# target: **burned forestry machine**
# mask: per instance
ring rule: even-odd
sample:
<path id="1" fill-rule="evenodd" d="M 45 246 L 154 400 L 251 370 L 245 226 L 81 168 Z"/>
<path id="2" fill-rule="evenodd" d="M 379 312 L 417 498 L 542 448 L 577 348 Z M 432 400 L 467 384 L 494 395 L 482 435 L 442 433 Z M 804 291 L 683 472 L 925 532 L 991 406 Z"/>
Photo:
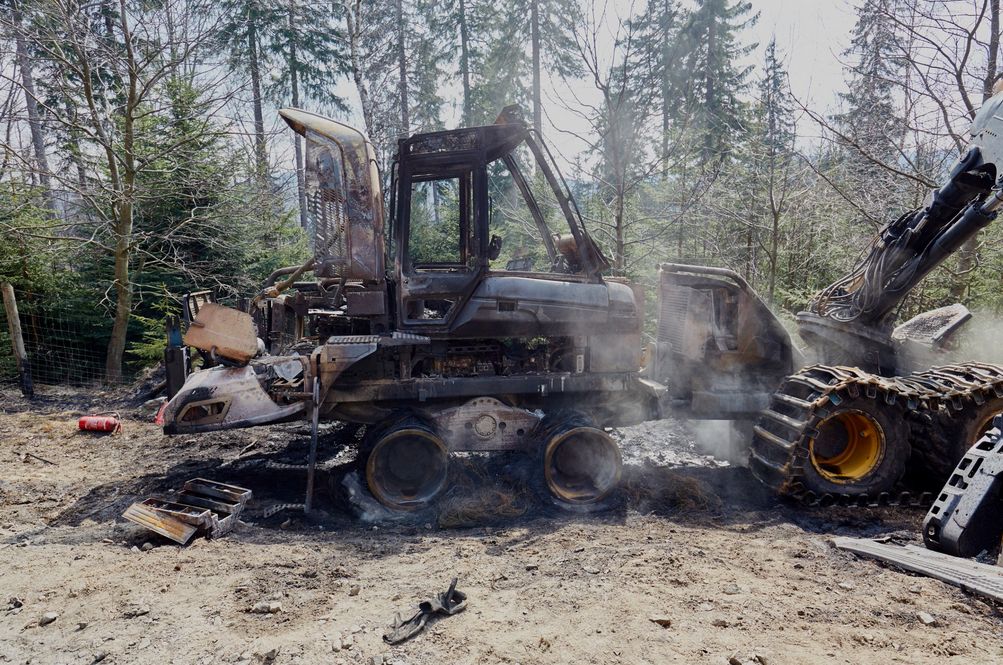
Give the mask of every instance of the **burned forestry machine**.
<path id="1" fill-rule="evenodd" d="M 163 412 L 167 434 L 202 432 L 298 420 L 336 420 L 367 426 L 359 455 L 360 469 L 372 494 L 390 509 L 411 510 L 429 505 L 445 489 L 451 453 L 519 451 L 536 458 L 538 485 L 550 500 L 563 507 L 587 511 L 604 505 L 619 483 L 622 456 L 608 429 L 676 413 L 685 417 L 746 422 L 753 434 L 749 466 L 760 480 L 782 493 L 812 502 L 838 497 L 872 497 L 917 483 L 942 482 L 1003 406 L 1003 368 L 975 363 L 927 369 L 970 313 L 960 305 L 929 312 L 893 329 L 896 306 L 921 279 L 994 217 L 1003 198 L 996 180 L 1000 96 L 991 99 L 973 124 L 972 147 L 924 207 L 888 223 L 854 272 L 819 294 L 797 320 L 807 351 L 797 350 L 783 325 L 740 274 L 722 268 L 677 264 L 660 265 L 656 340 L 643 353 L 644 294 L 624 278 L 604 276 L 610 265 L 589 234 L 567 185 L 542 139 L 511 106 L 492 125 L 416 135 L 400 141 L 391 170 L 388 221 L 373 147 L 357 129 L 295 108 L 279 113 L 305 139 L 307 204 L 314 251 L 307 263 L 275 271 L 244 312 L 186 298 L 190 320 L 183 344 L 197 348 L 207 361 L 177 388 Z M 168 355 L 179 366 L 185 355 L 169 347 Z"/>

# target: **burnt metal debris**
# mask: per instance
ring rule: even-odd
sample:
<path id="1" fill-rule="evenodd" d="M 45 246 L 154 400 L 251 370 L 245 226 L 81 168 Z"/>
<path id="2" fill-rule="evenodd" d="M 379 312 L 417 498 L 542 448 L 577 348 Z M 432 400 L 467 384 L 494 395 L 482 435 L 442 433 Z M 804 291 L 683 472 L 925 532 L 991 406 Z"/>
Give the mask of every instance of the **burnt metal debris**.
<path id="1" fill-rule="evenodd" d="M 432 599 L 419 602 L 415 613 L 407 619 L 402 619 L 400 613 L 396 614 L 395 618 L 388 631 L 383 636 L 384 641 L 389 644 L 398 644 L 413 637 L 422 631 L 430 620 L 437 615 L 444 616 L 452 616 L 461 612 L 466 609 L 467 597 L 463 592 L 456 589 L 458 578 L 453 578 L 449 587 L 445 592 L 438 594 Z"/>
<path id="2" fill-rule="evenodd" d="M 1003 196 L 1000 94 L 987 101 L 972 125 L 970 149 L 925 206 L 887 223 L 857 268 L 819 293 L 798 319 L 798 332 L 808 347 L 804 356 L 770 308 L 738 273 L 714 267 L 664 263 L 659 269 L 657 338 L 644 354 L 645 299 L 641 287 L 609 273 L 610 264 L 594 241 L 547 146 L 514 106 L 505 109 L 493 125 L 422 134 L 400 140 L 389 173 L 390 191 L 386 208 L 374 149 L 360 131 L 297 108 L 280 111 L 291 128 L 305 138 L 307 200 L 314 255 L 300 265 L 277 269 L 242 311 L 221 315 L 209 296 L 185 298 L 189 340 L 203 357 L 203 368 L 191 373 L 164 410 L 165 433 L 180 434 L 299 420 L 335 420 L 368 426 L 359 459 L 371 493 L 393 510 L 419 510 L 443 494 L 450 457 L 457 452 L 519 451 L 536 457 L 545 486 L 558 504 L 575 509 L 599 508 L 619 480 L 620 455 L 604 429 L 674 414 L 694 418 L 734 420 L 750 434 L 752 472 L 769 487 L 808 503 L 923 502 L 923 490 L 939 488 L 994 415 L 1003 412 L 1003 367 L 976 363 L 938 365 L 970 314 L 961 304 L 935 310 L 893 328 L 897 307 L 919 281 L 997 215 Z M 574 433 L 553 430 L 556 421 L 577 422 Z"/>
<path id="3" fill-rule="evenodd" d="M 151 498 L 131 505 L 123 514 L 124 518 L 183 545 L 187 544 L 195 534 L 201 534 L 208 538 L 217 538 L 229 533 L 235 526 L 245 506 L 252 496 L 251 490 L 202 478 L 198 478 L 186 482 L 182 490 L 168 498 Z"/>

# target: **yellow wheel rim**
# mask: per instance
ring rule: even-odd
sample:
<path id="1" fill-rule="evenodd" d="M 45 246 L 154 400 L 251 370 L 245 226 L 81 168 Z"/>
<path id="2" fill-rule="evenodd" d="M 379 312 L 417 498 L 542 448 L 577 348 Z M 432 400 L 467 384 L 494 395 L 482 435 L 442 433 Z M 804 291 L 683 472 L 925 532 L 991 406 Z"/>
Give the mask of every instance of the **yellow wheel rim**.
<path id="1" fill-rule="evenodd" d="M 882 429 L 873 417 L 861 411 L 846 411 L 834 415 L 822 421 L 817 427 L 819 436 L 809 441 L 809 456 L 814 467 L 825 479 L 839 483 L 850 483 L 858 481 L 873 472 L 877 467 L 883 456 L 885 448 L 885 438 Z"/>

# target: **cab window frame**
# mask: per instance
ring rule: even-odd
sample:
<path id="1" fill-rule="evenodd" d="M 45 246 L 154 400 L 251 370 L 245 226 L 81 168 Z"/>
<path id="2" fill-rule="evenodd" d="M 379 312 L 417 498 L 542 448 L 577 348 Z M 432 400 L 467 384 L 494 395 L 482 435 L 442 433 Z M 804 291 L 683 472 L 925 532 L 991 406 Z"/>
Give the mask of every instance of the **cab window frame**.
<path id="1" fill-rule="evenodd" d="M 404 272 L 408 274 L 425 273 L 463 272 L 471 270 L 472 240 L 475 234 L 475 211 L 474 191 L 478 166 L 474 160 L 457 163 L 453 160 L 449 168 L 444 168 L 431 160 L 423 160 L 398 173 L 400 184 L 397 205 L 398 234 L 397 251 Z M 412 229 L 411 200 L 416 185 L 443 180 L 459 180 L 459 220 L 459 262 L 438 262 L 414 263 L 411 249 Z"/>

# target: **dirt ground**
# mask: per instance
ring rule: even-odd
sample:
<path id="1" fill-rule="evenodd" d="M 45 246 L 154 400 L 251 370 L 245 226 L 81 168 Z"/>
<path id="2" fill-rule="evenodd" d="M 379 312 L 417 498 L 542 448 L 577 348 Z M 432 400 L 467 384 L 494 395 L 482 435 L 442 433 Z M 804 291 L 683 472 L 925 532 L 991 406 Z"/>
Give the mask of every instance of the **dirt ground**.
<path id="1" fill-rule="evenodd" d="M 77 416 L 106 409 L 113 396 L 93 392 L 48 392 L 30 405 L 10 390 L 0 392 L 0 663 L 626 663 L 864 663 L 1003 663 L 1003 614 L 984 601 L 940 582 L 895 571 L 831 548 L 830 535 L 889 535 L 916 542 L 923 513 L 915 509 L 796 509 L 765 494 L 745 470 L 712 461 L 695 449 L 692 432 L 682 422 L 664 421 L 622 431 L 626 486 L 622 500 L 600 515 L 567 515 L 528 497 L 526 474 L 518 460 L 460 459 L 451 491 L 437 511 L 403 520 L 382 512 L 359 488 L 349 433 L 329 426 L 321 440 L 321 459 L 328 460 L 317 495 L 319 513 L 309 521 L 292 509 L 264 518 L 267 507 L 301 500 L 305 473 L 282 464 L 301 464 L 309 436 L 300 424 L 170 439 L 162 435 L 145 410 L 122 407 L 123 433 L 107 436 L 76 432 Z M 234 533 L 214 541 L 199 539 L 183 549 L 120 518 L 130 502 L 168 491 L 199 475 L 253 488 L 256 498 Z M 397 611 L 406 616 L 416 602 L 444 590 L 455 575 L 469 600 L 466 612 L 431 623 L 425 632 L 397 647 L 383 644 L 382 633 Z M 281 611 L 262 615 L 248 610 L 261 601 L 277 601 Z M 924 625 L 918 613 L 932 614 L 936 624 Z M 59 616 L 45 626 L 41 618 L 51 611 Z"/>

